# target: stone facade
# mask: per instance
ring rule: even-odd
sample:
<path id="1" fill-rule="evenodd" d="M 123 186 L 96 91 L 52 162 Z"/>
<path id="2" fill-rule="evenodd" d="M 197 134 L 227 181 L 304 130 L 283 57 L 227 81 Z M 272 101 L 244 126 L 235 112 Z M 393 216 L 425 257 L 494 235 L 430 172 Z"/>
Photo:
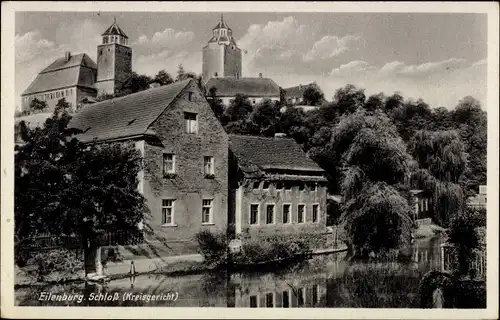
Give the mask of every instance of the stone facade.
<path id="1" fill-rule="evenodd" d="M 109 94 L 114 94 L 120 86 L 132 73 L 132 50 L 130 47 L 116 43 L 109 43 L 107 44 L 102 44 L 97 47 L 97 64 L 98 66 L 96 86 L 98 90 L 98 95 Z"/>
<path id="2" fill-rule="evenodd" d="M 193 238 L 198 231 L 206 229 L 214 232 L 221 231 L 226 231 L 227 221 L 227 196 L 228 172 L 227 168 L 228 154 L 228 138 L 221 125 L 216 118 L 201 93 L 192 82 L 190 87 L 186 88 L 178 99 L 161 114 L 159 118 L 151 124 L 150 128 L 159 136 L 161 141 L 157 143 L 144 142 L 143 146 L 144 164 L 143 181 L 140 186 L 143 191 L 150 213 L 145 216 L 144 229 L 154 231 L 147 236 L 148 246 L 155 246 L 163 254 L 174 255 L 178 254 L 195 253 L 197 245 Z M 184 114 L 186 112 L 197 114 L 198 128 L 197 133 L 186 133 Z M 163 157 L 164 153 L 175 155 L 175 168 L 174 173 L 165 177 L 163 173 Z M 173 223 L 165 223 L 162 213 L 162 200 L 173 200 Z M 212 220 L 208 223 L 202 223 L 202 200 L 211 200 Z M 204 156 L 211 156 L 214 160 L 214 176 L 205 177 L 204 173 Z"/>
<path id="3" fill-rule="evenodd" d="M 206 81 L 213 77 L 233 77 L 238 78 L 242 76 L 242 54 L 241 50 L 237 45 L 233 37 L 231 28 L 223 21 L 223 17 L 221 15 L 221 20 L 216 27 L 212 30 L 213 34 L 207 45 L 203 47 L 202 70 L 202 78 Z"/>
<path id="4" fill-rule="evenodd" d="M 277 233 L 296 234 L 324 234 L 326 229 L 326 186 L 320 184 L 315 186 L 298 181 L 288 183 L 279 187 L 279 182 L 261 181 L 255 181 L 247 180 L 234 191 L 235 228 L 236 234 L 243 233 L 247 233 L 252 237 L 259 237 L 272 235 Z M 256 222 L 251 223 L 250 218 L 252 205 L 257 206 L 258 210 L 258 218 Z M 267 222 L 268 206 L 273 207 L 274 215 L 272 223 Z M 284 206 L 288 206 L 289 213 L 288 221 L 284 222 Z M 299 206 L 303 206 L 304 213 L 301 221 L 299 221 Z M 316 210 L 316 221 L 313 221 L 313 210 Z"/>

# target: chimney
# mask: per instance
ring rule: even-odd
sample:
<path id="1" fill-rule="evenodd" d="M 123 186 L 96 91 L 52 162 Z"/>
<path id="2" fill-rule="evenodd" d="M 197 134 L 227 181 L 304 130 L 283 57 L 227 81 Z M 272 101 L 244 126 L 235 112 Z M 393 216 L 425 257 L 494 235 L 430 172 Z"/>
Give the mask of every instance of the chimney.
<path id="1" fill-rule="evenodd" d="M 71 52 L 67 51 L 69 52 L 65 52 L 65 60 L 68 61 L 70 60 L 71 56 Z"/>
<path id="2" fill-rule="evenodd" d="M 262 73 L 259 73 L 259 78 L 262 78 L 263 77 Z"/>

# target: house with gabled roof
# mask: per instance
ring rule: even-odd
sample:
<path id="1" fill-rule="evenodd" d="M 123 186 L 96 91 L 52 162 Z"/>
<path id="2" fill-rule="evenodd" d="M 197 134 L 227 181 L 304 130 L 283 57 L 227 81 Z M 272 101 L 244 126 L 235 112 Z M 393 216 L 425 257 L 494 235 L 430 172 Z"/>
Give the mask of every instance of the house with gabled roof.
<path id="1" fill-rule="evenodd" d="M 75 114 L 68 126 L 82 130 L 77 138 L 86 143 L 133 143 L 143 156 L 143 169 L 139 177 L 139 189 L 144 196 L 150 212 L 144 214 L 143 227 L 145 240 L 142 249 L 147 251 L 154 247 L 153 254 L 161 256 L 194 253 L 198 250 L 194 235 L 200 230 L 219 231 L 226 231 L 227 223 L 228 157 L 228 137 L 193 79 L 179 82 L 88 105 Z"/>
<path id="2" fill-rule="evenodd" d="M 78 103 L 87 97 L 92 97 L 96 95 L 97 91 L 94 85 L 96 81 L 97 71 L 97 64 L 85 53 L 73 55 L 69 52 L 65 52 L 65 56 L 57 59 L 47 67 L 41 71 L 25 91 L 21 94 L 22 104 L 22 109 L 27 111 L 30 104 L 35 98 L 41 101 L 45 101 L 48 107 L 48 111 L 54 110 L 55 106 L 60 99 L 65 98 L 71 105 L 72 111 L 76 110 Z"/>
<path id="3" fill-rule="evenodd" d="M 266 99 L 273 101 L 280 101 L 280 88 L 272 79 L 260 77 L 246 77 L 244 78 L 212 78 L 206 83 L 207 95 L 209 99 L 214 97 L 221 100 L 225 106 L 229 106 L 230 102 L 239 94 L 248 98 L 250 102 L 254 105 L 259 103 Z"/>
<path id="4" fill-rule="evenodd" d="M 254 237 L 260 234 L 271 235 L 277 232 L 293 234 L 323 234 L 326 229 L 326 215 L 327 181 L 324 170 L 311 160 L 296 142 L 292 139 L 284 137 L 267 137 L 236 135 L 229 135 L 229 211 L 228 220 L 230 224 L 234 224 L 234 231 L 235 235 L 247 233 Z"/>
<path id="5" fill-rule="evenodd" d="M 307 84 L 300 84 L 297 86 L 282 89 L 284 90 L 285 100 L 287 104 L 294 105 L 303 105 L 304 103 L 304 93 L 307 89 L 311 88 L 319 91 L 322 92 L 321 88 L 316 84 L 317 83 L 313 81 Z M 305 110 L 303 111 L 307 111 L 309 110 Z"/>

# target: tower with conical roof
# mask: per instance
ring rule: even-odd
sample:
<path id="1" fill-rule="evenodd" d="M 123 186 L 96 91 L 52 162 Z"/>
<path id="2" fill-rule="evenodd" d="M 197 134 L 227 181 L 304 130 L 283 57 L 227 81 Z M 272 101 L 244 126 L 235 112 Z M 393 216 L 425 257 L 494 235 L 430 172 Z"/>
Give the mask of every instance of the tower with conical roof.
<path id="1" fill-rule="evenodd" d="M 97 77 L 96 86 L 98 90 L 98 95 L 101 96 L 105 94 L 114 94 L 132 73 L 132 50 L 129 46 L 128 37 L 122 29 L 117 25 L 115 17 L 113 24 L 101 35 L 102 39 L 102 43 L 97 48 Z"/>
<path id="2" fill-rule="evenodd" d="M 238 47 L 233 37 L 232 30 L 224 20 L 222 14 L 219 22 L 212 31 L 212 36 L 205 47 L 203 49 L 203 55 L 202 76 L 205 81 L 213 77 L 234 77 L 238 78 L 242 76 L 242 56 L 241 51 Z"/>

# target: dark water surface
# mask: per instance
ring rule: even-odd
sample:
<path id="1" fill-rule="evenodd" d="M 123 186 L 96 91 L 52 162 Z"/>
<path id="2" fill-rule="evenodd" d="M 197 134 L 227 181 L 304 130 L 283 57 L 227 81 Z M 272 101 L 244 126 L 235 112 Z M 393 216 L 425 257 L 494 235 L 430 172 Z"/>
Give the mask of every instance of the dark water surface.
<path id="1" fill-rule="evenodd" d="M 31 306 L 138 306 L 193 307 L 286 307 L 379 308 L 419 308 L 418 288 L 421 278 L 429 270 L 441 270 L 440 239 L 419 240 L 406 252 L 411 255 L 411 262 L 346 262 L 344 253 L 317 256 L 303 263 L 279 270 L 230 274 L 223 272 L 174 277 L 159 275 L 146 275 L 111 281 L 104 285 L 86 285 L 82 283 L 41 288 L 20 289 L 16 291 L 16 300 L 18 305 Z M 67 301 L 59 301 L 51 299 L 63 299 Z"/>

